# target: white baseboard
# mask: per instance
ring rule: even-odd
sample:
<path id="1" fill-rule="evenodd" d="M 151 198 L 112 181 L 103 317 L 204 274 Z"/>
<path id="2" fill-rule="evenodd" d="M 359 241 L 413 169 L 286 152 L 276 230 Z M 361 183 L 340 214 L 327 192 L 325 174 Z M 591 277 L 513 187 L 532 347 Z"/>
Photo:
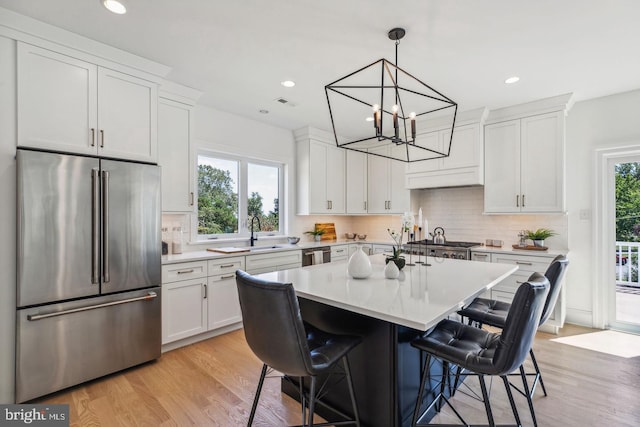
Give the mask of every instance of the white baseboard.
<path id="1" fill-rule="evenodd" d="M 593 315 L 591 311 L 581 310 L 577 309 L 567 308 L 565 322 L 573 324 L 593 328 Z"/>

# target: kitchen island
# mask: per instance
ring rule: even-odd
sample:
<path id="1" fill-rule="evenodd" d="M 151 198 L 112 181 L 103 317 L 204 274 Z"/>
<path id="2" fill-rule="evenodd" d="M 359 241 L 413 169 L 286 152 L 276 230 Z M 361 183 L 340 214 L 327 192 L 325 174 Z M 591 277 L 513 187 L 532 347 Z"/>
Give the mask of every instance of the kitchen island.
<path id="1" fill-rule="evenodd" d="M 517 270 L 517 266 L 461 260 L 427 257 L 428 267 L 421 264 L 404 267 L 400 279 L 384 279 L 384 255 L 371 256 L 373 272 L 368 279 L 353 279 L 347 273 L 347 262 L 341 262 L 273 272 L 259 275 L 260 279 L 292 283 L 299 298 L 303 319 L 331 333 L 355 334 L 363 337 L 363 342 L 349 354 L 356 396 L 362 423 L 367 426 L 409 426 L 419 383 L 420 363 L 419 352 L 409 345 L 412 339 L 429 329 L 467 303 Z M 346 413 L 351 411 L 347 389 L 337 386 L 323 400 Z M 283 379 L 283 392 L 297 398 L 297 387 Z M 438 378 L 440 366 L 432 367 L 434 387 Z M 319 407 L 318 413 L 331 419 L 331 413 Z M 434 397 L 429 393 L 425 393 L 427 399 Z"/>

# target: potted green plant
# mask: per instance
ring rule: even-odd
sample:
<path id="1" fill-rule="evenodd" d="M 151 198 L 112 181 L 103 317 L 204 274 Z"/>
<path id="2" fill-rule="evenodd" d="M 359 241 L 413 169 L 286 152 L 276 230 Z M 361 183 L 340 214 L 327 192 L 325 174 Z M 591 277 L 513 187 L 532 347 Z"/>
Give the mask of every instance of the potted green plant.
<path id="1" fill-rule="evenodd" d="M 313 229 L 315 230 L 310 231 L 306 231 L 305 234 L 309 234 L 313 236 L 315 242 L 316 241 L 317 242 L 321 240 L 321 237 L 324 233 L 325 235 L 325 230 L 316 228 Z"/>
<path id="2" fill-rule="evenodd" d="M 525 231 L 525 237 L 533 241 L 534 246 L 542 247 L 546 246 L 544 244 L 545 239 L 558 234 L 552 230 L 544 228 L 540 228 L 534 231 L 528 230 Z"/>

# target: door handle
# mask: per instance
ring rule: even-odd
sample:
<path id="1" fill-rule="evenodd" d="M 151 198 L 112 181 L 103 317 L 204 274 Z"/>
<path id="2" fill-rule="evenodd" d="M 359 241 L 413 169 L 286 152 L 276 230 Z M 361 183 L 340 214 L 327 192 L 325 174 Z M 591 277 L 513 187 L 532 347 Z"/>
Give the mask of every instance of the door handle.
<path id="1" fill-rule="evenodd" d="M 94 147 L 95 145 L 95 128 L 91 128 L 91 146 Z"/>
<path id="2" fill-rule="evenodd" d="M 178 275 L 183 274 L 193 273 L 194 271 L 194 269 L 188 269 L 190 270 L 185 270 L 177 271 L 177 273 Z"/>
<path id="3" fill-rule="evenodd" d="M 99 205 L 100 201 L 99 197 L 100 193 L 100 186 L 99 169 L 93 169 L 91 174 L 92 180 L 92 240 L 91 244 L 92 248 L 92 271 L 91 284 L 99 284 L 99 272 L 100 256 L 99 252 L 100 248 L 99 211 Z"/>
<path id="4" fill-rule="evenodd" d="M 103 283 L 108 283 L 110 280 L 109 269 L 109 171 L 102 171 L 102 208 L 103 228 L 102 232 L 103 266 Z"/>
<path id="5" fill-rule="evenodd" d="M 100 147 L 103 148 L 104 148 L 104 140 L 105 142 L 104 134 L 104 130 L 101 129 L 100 131 L 101 139 Z"/>
<path id="6" fill-rule="evenodd" d="M 147 295 L 121 300 L 78 308 L 43 314 L 28 315 L 27 318 L 30 321 L 34 321 L 52 317 L 91 310 L 101 308 L 118 305 L 140 301 L 148 301 L 157 298 L 157 292 L 149 291 Z"/>
<path id="7" fill-rule="evenodd" d="M 220 279 L 227 279 L 234 278 L 235 276 L 235 274 L 229 274 L 231 275 L 226 275 L 220 276 Z"/>
<path id="8" fill-rule="evenodd" d="M 208 284 L 203 284 L 203 286 L 204 294 L 203 299 L 207 299 L 208 290 L 207 285 Z"/>
<path id="9" fill-rule="evenodd" d="M 519 197 L 521 196 L 517 195 L 516 196 L 516 207 L 520 207 L 519 204 Z"/>
<path id="10" fill-rule="evenodd" d="M 192 206 L 194 206 L 194 192 L 190 192 L 190 201 L 189 205 Z"/>
<path id="11" fill-rule="evenodd" d="M 525 196 L 523 193 L 522 198 L 522 207 L 525 207 Z"/>
<path id="12" fill-rule="evenodd" d="M 229 268 L 234 266 L 234 264 L 224 264 L 219 266 L 221 267 L 219 268 Z"/>

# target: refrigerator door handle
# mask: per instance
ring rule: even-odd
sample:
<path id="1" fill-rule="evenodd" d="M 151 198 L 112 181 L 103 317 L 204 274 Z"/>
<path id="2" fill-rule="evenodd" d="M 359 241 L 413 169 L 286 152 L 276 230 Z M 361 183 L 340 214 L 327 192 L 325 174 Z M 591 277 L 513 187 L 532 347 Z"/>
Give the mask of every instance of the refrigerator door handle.
<path id="1" fill-rule="evenodd" d="M 100 240 L 99 229 L 99 204 L 100 186 L 99 169 L 92 169 L 92 209 L 91 213 L 92 217 L 92 239 L 91 243 L 92 249 L 92 271 L 91 284 L 99 284 L 99 265 L 100 261 L 99 252 L 100 247 L 99 244 Z"/>
<path id="2" fill-rule="evenodd" d="M 103 283 L 107 283 L 110 281 L 109 268 L 109 171 L 102 171 L 102 214 L 103 224 L 102 241 Z"/>
<path id="3" fill-rule="evenodd" d="M 66 310 L 44 314 L 27 315 L 27 319 L 30 321 L 35 321 L 52 317 L 91 310 L 101 308 L 118 305 L 130 303 L 140 301 L 146 301 L 154 299 L 158 296 L 156 292 L 151 291 L 147 293 L 149 294 L 139 297 L 131 298 L 99 304 L 89 306 Z"/>

